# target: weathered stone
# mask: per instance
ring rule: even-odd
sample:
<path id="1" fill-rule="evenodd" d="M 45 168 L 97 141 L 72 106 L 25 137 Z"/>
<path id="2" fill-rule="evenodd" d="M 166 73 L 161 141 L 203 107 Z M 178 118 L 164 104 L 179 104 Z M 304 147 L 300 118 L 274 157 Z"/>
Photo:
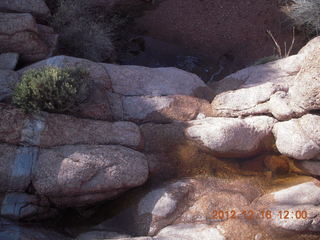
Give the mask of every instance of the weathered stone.
<path id="1" fill-rule="evenodd" d="M 123 105 L 124 119 L 133 121 L 138 122 L 143 122 L 166 123 L 171 122 L 175 120 L 181 121 L 185 121 L 192 120 L 196 119 L 199 114 L 208 117 L 212 116 L 212 110 L 210 104 L 205 100 L 192 97 L 188 96 L 154 96 L 156 97 L 148 96 L 134 96 L 130 97 L 125 97 L 123 100 Z"/>
<path id="2" fill-rule="evenodd" d="M 150 68 L 139 66 L 124 66 L 108 64 L 104 64 L 105 67 L 110 76 L 114 92 L 127 96 L 143 96 L 147 95 L 151 96 L 176 95 L 181 95 L 196 96 L 196 91 L 200 88 L 207 88 L 204 82 L 194 74 L 190 73 L 174 68 Z"/>
<path id="3" fill-rule="evenodd" d="M 117 144 L 135 148 L 139 148 L 142 143 L 139 127 L 133 123 L 129 122 L 109 122 L 75 118 L 71 116 L 59 114 L 50 114 L 43 112 L 41 114 L 32 116 L 32 115 L 23 114 L 19 109 L 4 106 L 0 111 L 1 115 L 0 120 L 1 124 L 0 133 L 4 133 L 0 136 L 0 140 L 6 143 L 34 145 L 44 147 L 51 147 L 60 145 L 77 144 L 101 144 L 105 145 L 112 144 Z"/>
<path id="4" fill-rule="evenodd" d="M 148 167 L 146 158 L 143 154 L 121 146 L 95 146 L 78 145 L 76 146 L 66 146 L 40 150 L 38 161 L 35 168 L 32 180 L 34 188 L 39 195 L 48 197 L 54 203 L 61 206 L 77 206 L 95 202 L 107 199 L 114 197 L 128 189 L 142 184 L 148 179 Z"/>
<path id="5" fill-rule="evenodd" d="M 0 52 L 15 52 L 21 54 L 21 59 L 28 61 L 34 61 L 42 59 L 49 56 L 49 50 L 47 45 L 41 38 L 38 31 L 38 27 L 34 19 L 31 14 L 25 13 L 21 14 L 15 13 L 0 13 Z"/>
<path id="6" fill-rule="evenodd" d="M 276 144 L 277 148 L 282 154 L 299 160 L 320 159 L 320 116 L 311 114 L 308 114 L 298 119 L 293 119 L 289 121 L 281 122 L 275 124 L 273 131 L 276 140 Z"/>
<path id="7" fill-rule="evenodd" d="M 101 144 L 105 145 L 114 144 L 137 148 L 138 148 L 142 140 L 141 139 L 140 130 L 138 126 L 130 122 L 110 122 L 81 119 L 65 115 L 55 114 L 45 114 L 44 117 L 45 126 L 41 134 L 38 145 L 44 147 L 49 147 L 61 145 L 86 144 L 90 145 Z"/>
<path id="8" fill-rule="evenodd" d="M 19 80 L 18 74 L 16 72 L 9 70 L 1 70 L 0 68 L 0 101 L 2 101 L 8 99 L 12 96 L 14 89 Z M 1 63 L 1 58 L 0 61 Z M 0 67 L 1 69 L 1 65 Z"/>
<path id="9" fill-rule="evenodd" d="M 36 16 L 47 17 L 51 15 L 49 9 L 46 4 L 44 0 L 2 0 L 0 3 L 0 11 L 3 12 L 13 12 L 30 13 Z"/>
<path id="10" fill-rule="evenodd" d="M 311 111 L 320 109 L 319 93 L 320 85 L 320 80 L 319 76 L 320 70 L 319 64 L 320 48 L 315 46 L 315 44 L 312 44 L 299 54 L 262 65 L 250 67 L 237 72 L 227 77 L 218 83 L 217 88 L 221 90 L 212 102 L 213 111 L 215 116 L 226 117 L 232 117 L 254 115 L 271 115 L 280 120 L 286 120 L 294 117 L 298 117 Z M 233 86 L 236 81 L 236 90 Z"/>
<path id="11" fill-rule="evenodd" d="M 244 119 L 230 118 L 208 118 L 201 120 L 197 120 L 189 122 L 189 125 L 186 129 L 186 134 L 189 140 L 194 141 L 203 147 L 210 150 L 215 155 L 223 157 L 230 157 L 241 158 L 255 155 L 268 148 L 272 142 L 270 141 L 272 128 L 276 121 L 273 118 L 265 116 L 258 116 L 256 117 L 249 117 Z"/>
<path id="12" fill-rule="evenodd" d="M 14 70 L 17 64 L 19 58 L 19 54 L 15 53 L 2 53 L 4 54 L 0 54 L 0 69 L 5 70 Z"/>

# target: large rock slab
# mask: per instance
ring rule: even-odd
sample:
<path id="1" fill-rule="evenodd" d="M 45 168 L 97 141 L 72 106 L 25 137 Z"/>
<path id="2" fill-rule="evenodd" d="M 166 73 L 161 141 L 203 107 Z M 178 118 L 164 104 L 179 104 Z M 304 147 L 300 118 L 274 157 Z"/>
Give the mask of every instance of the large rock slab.
<path id="1" fill-rule="evenodd" d="M 71 116 L 59 114 L 50 114 L 43 112 L 37 115 L 32 116 L 24 113 L 19 109 L 4 105 L 0 107 L 0 142 L 12 144 L 24 144 L 43 147 L 51 147 L 65 145 L 74 145 L 78 144 L 95 145 L 99 144 L 106 145 L 114 144 L 117 145 L 121 145 L 133 148 L 138 148 L 143 145 L 139 127 L 134 123 L 122 121 L 116 122 L 110 122 L 86 119 L 82 119 Z"/>
<path id="2" fill-rule="evenodd" d="M 281 122 L 275 124 L 273 131 L 276 140 L 276 144 L 277 148 L 282 154 L 299 160 L 320 159 L 320 116 L 311 114 L 308 114 L 298 119 L 293 119 L 289 121 Z"/>
<path id="3" fill-rule="evenodd" d="M 2 0 L 0 3 L 0 11 L 3 12 L 12 12 L 29 13 L 34 14 L 32 15 L 43 17 L 47 17 L 51 15 L 49 9 L 44 0 Z"/>
<path id="4" fill-rule="evenodd" d="M 44 126 L 40 136 L 38 145 L 44 147 L 49 147 L 61 145 L 69 145 L 80 144 L 95 145 L 99 144 L 106 145 L 112 144 L 125 146 L 134 148 L 138 148 L 142 141 L 139 127 L 135 123 L 121 121 L 119 122 L 109 122 L 76 118 L 71 116 L 56 114 L 45 114 L 45 117 L 43 118 Z"/>
<path id="5" fill-rule="evenodd" d="M 38 194 L 47 197 L 54 203 L 61 206 L 77 206 L 95 202 L 115 197 L 126 190 L 143 184 L 148 179 L 148 166 L 146 158 L 143 154 L 121 146 L 109 145 L 111 146 L 94 146 L 79 145 L 75 146 L 66 146 L 40 150 L 37 164 L 36 164 L 32 179 L 33 186 Z"/>
<path id="6" fill-rule="evenodd" d="M 194 74 L 186 72 L 182 70 L 174 68 L 150 68 L 139 66 L 124 66 L 109 64 L 104 64 L 105 67 L 111 79 L 114 92 L 127 96 L 143 96 L 147 95 L 152 96 L 175 95 L 181 95 L 196 96 L 205 91 L 210 91 L 206 85 L 199 77 Z"/>
<path id="7" fill-rule="evenodd" d="M 250 117 L 242 119 L 234 118 L 208 118 L 200 120 L 191 121 L 185 131 L 188 139 L 197 143 L 219 157 L 226 157 L 241 158 L 255 155 L 271 147 L 272 143 L 272 136 L 271 132 L 276 120 L 270 117 L 264 116 L 257 116 L 255 117 Z"/>
<path id="8" fill-rule="evenodd" d="M 217 95 L 212 103 L 213 110 L 215 116 L 228 117 L 232 117 L 254 115 L 271 115 L 280 120 L 284 120 L 301 116 L 311 111 L 320 109 L 319 95 L 320 83 L 320 68 L 319 64 L 320 48 L 313 43 L 308 44 L 300 54 L 292 56 L 273 62 L 262 65 L 250 67 L 237 72 L 229 76 L 217 83 L 216 90 Z"/>
<path id="9" fill-rule="evenodd" d="M 71 114 L 81 117 L 103 120 L 128 120 L 141 123 L 149 121 L 163 123 L 171 122 L 175 120 L 184 121 L 195 119 L 199 114 L 202 116 L 212 116 L 212 111 L 207 103 L 204 99 L 212 99 L 210 88 L 199 78 L 195 75 L 175 68 L 149 68 L 138 66 L 123 66 L 108 64 L 96 63 L 83 59 L 65 56 L 57 56 L 36 63 L 25 68 L 19 71 L 19 74 L 23 74 L 27 70 L 46 66 L 67 67 L 77 67 L 85 69 L 89 72 L 90 76 L 91 87 L 89 97 L 84 103 L 79 106 L 79 111 Z"/>

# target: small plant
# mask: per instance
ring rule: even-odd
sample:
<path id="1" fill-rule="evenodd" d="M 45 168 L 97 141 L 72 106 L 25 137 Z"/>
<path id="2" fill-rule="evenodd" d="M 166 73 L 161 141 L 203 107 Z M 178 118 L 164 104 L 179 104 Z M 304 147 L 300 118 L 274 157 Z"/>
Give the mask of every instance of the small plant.
<path id="1" fill-rule="evenodd" d="M 295 25 L 299 28 L 303 30 L 310 36 L 319 35 L 320 33 L 320 0 L 290 0 L 292 1 L 288 1 L 287 6 L 283 7 L 283 11 L 293 20 Z"/>
<path id="2" fill-rule="evenodd" d="M 270 30 L 267 30 L 267 34 L 269 35 L 273 42 L 275 46 L 275 48 L 277 52 L 277 56 L 278 56 L 280 60 L 280 58 L 284 58 L 290 56 L 290 54 L 294 45 L 295 41 L 295 29 L 293 26 L 292 35 L 292 41 L 290 46 L 288 50 L 286 42 L 284 42 L 284 49 L 282 49 L 280 45 L 275 38 Z"/>
<path id="3" fill-rule="evenodd" d="M 13 100 L 14 104 L 21 108 L 26 112 L 30 113 L 37 112 L 41 110 L 51 112 L 63 112 L 75 110 L 76 107 L 88 97 L 89 89 L 88 78 L 88 74 L 86 70 L 75 68 L 77 69 L 68 68 L 62 69 L 55 67 L 45 67 L 37 70 L 30 70 L 23 74 L 20 82 L 17 86 L 14 93 Z"/>
<path id="4" fill-rule="evenodd" d="M 289 56 L 293 48 L 295 41 L 295 28 L 293 28 L 292 33 L 292 41 L 290 46 L 288 49 L 285 41 L 283 45 L 284 47 L 283 49 L 275 38 L 270 30 L 268 30 L 266 31 L 270 38 L 272 39 L 276 53 L 270 56 L 264 57 L 259 59 L 252 64 L 255 65 L 259 65 L 274 61 L 278 60 L 282 58 L 285 58 Z"/>

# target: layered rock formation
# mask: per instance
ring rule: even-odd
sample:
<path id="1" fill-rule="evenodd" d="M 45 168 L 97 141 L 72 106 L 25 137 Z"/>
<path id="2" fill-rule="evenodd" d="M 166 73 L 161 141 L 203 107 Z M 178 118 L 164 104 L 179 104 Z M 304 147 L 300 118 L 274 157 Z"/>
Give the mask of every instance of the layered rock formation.
<path id="1" fill-rule="evenodd" d="M 8 83 L 19 81 L 19 76 L 29 69 L 49 66 L 85 68 L 89 72 L 91 84 L 91 93 L 89 99 L 81 105 L 79 111 L 62 114 L 47 113 L 27 114 L 8 104 L 0 104 L 0 182 L 1 216 L 13 220 L 40 220 L 62 212 L 67 208 L 72 208 L 84 213 L 90 223 L 85 229 L 66 229 L 66 238 L 89 240 L 102 237 L 106 239 L 238 239 L 318 239 L 320 230 L 319 181 L 311 177 L 295 175 L 319 175 L 319 104 L 320 80 L 319 61 L 320 51 L 319 38 L 315 38 L 297 55 L 260 66 L 253 66 L 235 73 L 219 82 L 212 90 L 196 75 L 173 68 L 151 68 L 95 63 L 87 60 L 63 56 L 58 56 L 41 61 L 18 71 L 6 70 L 3 80 Z M 0 226 L 0 234 L 6 237 L 13 231 L 22 239 L 37 231 L 42 234 L 41 230 L 7 222 Z M 5 88 L 0 94 L 0 99 L 7 99 L 13 92 Z M 289 211 L 289 219 L 279 216 L 279 212 Z M 308 213 L 305 217 L 297 217 L 297 211 Z M 141 186 L 149 179 L 148 184 L 126 193 L 130 189 Z M 34 239 L 51 239 L 35 235 Z M 106 216 L 96 216 L 106 210 Z M 100 207 L 100 202 L 110 200 Z M 92 210 L 94 204 L 98 209 Z"/>

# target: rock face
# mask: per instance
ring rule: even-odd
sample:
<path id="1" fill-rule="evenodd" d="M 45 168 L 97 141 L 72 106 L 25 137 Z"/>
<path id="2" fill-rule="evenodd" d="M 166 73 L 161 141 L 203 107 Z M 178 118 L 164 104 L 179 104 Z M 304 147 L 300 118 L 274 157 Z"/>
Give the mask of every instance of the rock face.
<path id="1" fill-rule="evenodd" d="M 207 118 L 202 120 L 198 120 L 190 122 L 191 126 L 186 129 L 186 131 L 188 138 L 193 140 L 202 146 L 208 149 L 218 156 L 225 157 L 232 157 L 239 158 L 251 156 L 268 148 L 269 148 L 268 143 L 271 136 L 271 131 L 275 121 L 273 118 L 264 116 L 259 116 L 255 117 L 251 117 L 243 119 L 231 118 Z"/>
<path id="2" fill-rule="evenodd" d="M 41 149 L 37 158 L 37 151 L 30 151 L 35 148 L 26 147 L 18 149 L 9 145 L 0 145 L 1 159 L 1 192 L 11 191 L 24 192 L 32 182 L 36 194 L 43 197 L 48 197 L 54 204 L 62 206 L 73 206 L 86 204 L 99 201 L 113 197 L 130 188 L 138 186 L 144 183 L 148 177 L 148 166 L 146 158 L 142 153 L 120 146 L 113 145 L 105 146 L 85 145 L 57 147 L 50 149 Z"/>
<path id="3" fill-rule="evenodd" d="M 193 74 L 174 68 L 149 68 L 137 66 L 121 66 L 109 64 L 104 64 L 105 67 L 110 76 L 112 83 L 114 92 L 127 96 L 148 95 L 152 96 L 167 95 L 183 95 L 192 96 L 197 95 L 197 91 L 199 91 L 203 88 L 207 88 L 204 82 L 200 78 Z"/>
<path id="4" fill-rule="evenodd" d="M 309 112 L 320 108 L 319 97 L 320 82 L 319 77 L 320 68 L 318 63 L 320 50 L 319 46 L 315 47 L 315 44 L 310 43 L 297 55 L 262 65 L 250 67 L 235 73 L 227 77 L 218 83 L 218 88 L 222 89 L 226 92 L 217 95 L 212 103 L 213 110 L 215 116 L 232 117 L 241 116 L 269 114 L 273 115 L 276 119 L 283 120 L 301 116 Z M 237 82 L 236 90 L 231 87 L 233 82 Z"/>
<path id="5" fill-rule="evenodd" d="M 4 0 L 0 2 L 0 11 L 3 12 L 15 12 L 26 13 L 30 13 L 33 15 L 41 17 L 47 17 L 51 15 L 49 9 L 46 4 L 44 0 L 22 0 L 24 1 L 18 0 Z"/>
<path id="6" fill-rule="evenodd" d="M 276 140 L 276 145 L 278 150 L 283 154 L 290 157 L 300 160 L 320 159 L 320 116 L 316 115 L 308 114 L 298 119 L 293 119 L 289 121 L 282 122 L 276 123 L 273 130 Z"/>
<path id="7" fill-rule="evenodd" d="M 75 118 L 75 117 L 59 114 L 53 114 L 41 113 L 40 115 L 31 117 L 18 109 L 5 106 L 0 107 L 0 111 L 1 115 L 0 120 L 3 122 L 0 129 L 0 141 L 13 144 L 25 144 L 34 145 L 42 147 L 51 147 L 65 145 L 70 145 L 83 144 L 90 145 L 101 144 L 105 145 L 112 144 L 116 144 L 138 149 L 142 143 L 142 139 L 139 128 L 135 123 L 122 121 L 116 122 L 109 122 Z"/>
<path id="8" fill-rule="evenodd" d="M 56 40 L 52 40 L 51 44 L 48 44 L 48 35 L 43 35 L 31 14 L 27 13 L 0 13 L 0 52 L 15 52 L 21 54 L 21 58 L 26 61 L 35 61 L 40 60 L 44 58 L 49 57 L 55 44 Z M 56 35 L 52 33 L 50 36 L 56 39 Z"/>
<path id="9" fill-rule="evenodd" d="M 82 205 L 111 198 L 131 188 L 141 185 L 147 180 L 149 173 L 148 164 L 145 155 L 129 148 L 140 149 L 142 141 L 139 127 L 135 124 L 130 122 L 110 122 L 82 119 L 64 115 L 41 113 L 37 115 L 28 115 L 15 108 L 2 105 L 0 109 L 1 115 L 0 141 L 9 144 L 0 144 L 0 157 L 2 164 L 0 168 L 1 174 L 0 192 L 25 193 L 31 184 L 35 194 L 27 198 L 13 198 L 8 195 L 5 197 L 10 200 L 6 205 L 28 205 L 23 203 L 30 199 L 30 206 L 37 206 L 33 199 L 42 198 L 49 198 L 51 202 L 62 207 Z M 30 207 L 27 214 L 17 214 L 11 207 L 6 214 L 12 218 L 30 218 L 36 215 L 41 215 L 38 207 Z M 39 206 L 41 207 L 49 206 L 48 202 Z M 13 204 L 14 199 L 17 203 Z"/>
<path id="10" fill-rule="evenodd" d="M 39 139 L 39 146 L 47 147 L 63 145 L 84 144 L 116 144 L 135 148 L 139 148 L 142 141 L 139 127 L 135 124 L 131 122 L 113 122 L 97 121 L 84 119 L 80 119 L 64 115 L 49 114 L 44 118 L 45 126 Z"/>
<path id="11" fill-rule="evenodd" d="M 39 156 L 32 179 L 34 187 L 39 194 L 47 197 L 53 202 L 58 205 L 67 206 L 73 206 L 86 204 L 99 201 L 113 197 L 130 188 L 138 186 L 144 183 L 148 177 L 148 167 L 147 162 L 143 154 L 127 148 L 119 146 L 90 146 L 81 145 L 77 146 L 66 146 L 50 149 L 41 150 Z"/>

